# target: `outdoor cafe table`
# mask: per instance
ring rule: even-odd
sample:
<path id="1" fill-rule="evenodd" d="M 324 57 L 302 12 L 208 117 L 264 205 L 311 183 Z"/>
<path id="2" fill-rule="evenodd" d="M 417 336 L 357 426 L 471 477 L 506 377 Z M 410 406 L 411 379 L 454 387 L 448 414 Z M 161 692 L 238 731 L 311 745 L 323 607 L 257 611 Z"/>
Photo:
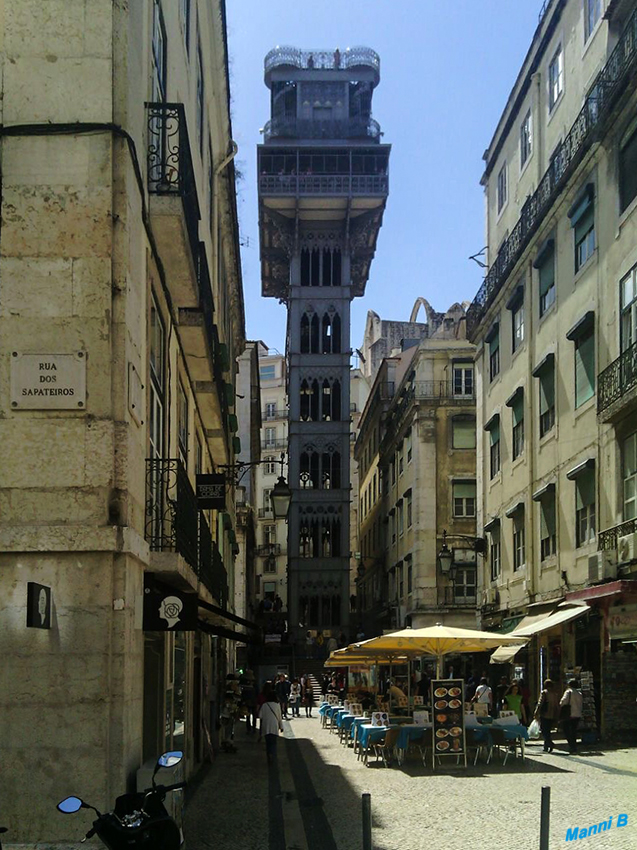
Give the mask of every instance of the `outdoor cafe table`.
<path id="1" fill-rule="evenodd" d="M 424 725 L 401 725 L 395 748 L 398 762 L 401 766 L 410 743 L 422 741 L 426 733 L 429 734 L 432 727 L 431 723 Z"/>
<path id="2" fill-rule="evenodd" d="M 496 719 L 493 723 L 473 725 L 466 724 L 466 729 L 471 730 L 477 742 L 484 743 L 490 751 L 493 746 L 493 738 L 490 730 L 494 728 L 502 730 L 506 740 L 514 743 L 519 742 L 522 759 L 524 760 L 525 756 L 525 742 L 529 737 L 527 728 L 521 723 L 513 724 L 500 722 Z"/>
<path id="3" fill-rule="evenodd" d="M 360 745 L 359 757 L 362 755 L 366 764 L 369 750 L 373 744 L 383 741 L 388 730 L 393 727 L 387 726 L 375 726 L 369 724 L 362 724 L 359 729 L 358 738 Z"/>

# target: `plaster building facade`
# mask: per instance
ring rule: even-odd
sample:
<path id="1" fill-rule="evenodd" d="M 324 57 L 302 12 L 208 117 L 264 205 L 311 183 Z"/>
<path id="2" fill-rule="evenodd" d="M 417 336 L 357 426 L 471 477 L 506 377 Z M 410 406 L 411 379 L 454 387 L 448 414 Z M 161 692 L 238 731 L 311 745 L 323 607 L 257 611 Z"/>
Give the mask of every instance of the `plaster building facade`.
<path id="1" fill-rule="evenodd" d="M 389 146 L 380 143 L 380 127 L 371 114 L 373 92 L 380 78 L 378 54 L 368 48 L 328 51 L 305 51 L 283 47 L 272 50 L 265 58 L 265 81 L 271 92 L 271 118 L 264 130 L 265 140 L 258 150 L 260 233 L 263 295 L 282 299 L 288 306 L 289 432 L 290 483 L 293 493 L 288 532 L 288 608 L 293 640 L 299 639 L 306 629 L 348 630 L 350 609 L 350 415 L 350 301 L 364 292 L 388 194 Z"/>
<path id="2" fill-rule="evenodd" d="M 455 303 L 425 335 L 421 343 L 384 362 L 370 394 L 369 410 L 364 412 L 356 451 L 361 465 L 361 489 L 359 501 L 363 571 L 359 583 L 362 598 L 361 613 L 367 637 L 386 628 L 423 627 L 439 623 L 471 628 L 476 626 L 477 554 L 474 547 L 476 518 L 474 348 L 465 338 L 465 310 Z M 437 556 L 445 542 L 454 555 L 449 572 L 443 572 Z"/>
<path id="3" fill-rule="evenodd" d="M 203 762 L 207 733 L 214 738 L 220 688 L 231 652 L 235 510 L 232 484 L 228 486 L 223 510 L 197 510 L 196 476 L 233 463 L 237 449 L 235 401 L 236 356 L 243 350 L 245 336 L 229 102 L 225 9 L 222 0 L 112 2 L 105 0 L 42 3 L 16 0 L 5 7 L 2 19 L 2 231 L 0 235 L 0 433 L 3 449 L 0 483 L 1 714 L 4 778 L 0 804 L 15 846 L 60 846 L 78 838 L 78 820 L 59 817 L 54 804 L 75 789 L 102 811 L 110 809 L 117 795 L 135 787 L 137 770 L 165 750 L 184 749 L 186 777 Z"/>
<path id="4" fill-rule="evenodd" d="M 425 337 L 430 327 L 434 327 L 439 318 L 425 299 L 420 298 L 415 302 L 409 322 L 381 319 L 376 312 L 368 310 L 363 342 L 358 352 L 360 359 L 361 371 L 372 382 L 384 358 L 390 357 L 393 351 L 399 351 L 408 344 L 416 344 Z M 421 307 L 425 311 L 427 322 L 416 322 Z"/>
<path id="5" fill-rule="evenodd" d="M 258 514 L 257 538 L 256 601 L 262 604 L 267 598 L 272 604 L 277 596 L 282 600 L 282 610 L 287 611 L 287 520 L 275 518 L 270 501 L 270 494 L 280 474 L 288 477 L 288 424 L 287 369 L 284 355 L 259 343 L 259 354 L 262 457 L 264 462 L 258 467 L 256 474 L 256 502 Z M 283 454 L 283 472 L 280 464 Z"/>
<path id="6" fill-rule="evenodd" d="M 534 638 L 528 649 L 507 658 L 526 672 L 534 690 L 545 675 L 562 682 L 575 666 L 591 673 L 596 697 L 596 718 L 606 735 L 622 731 L 616 716 L 615 672 L 635 645 L 623 642 L 637 633 L 634 532 L 637 513 L 635 497 L 635 270 L 637 266 L 637 95 L 637 10 L 635 2 L 552 1 L 547 5 L 485 157 L 488 264 L 486 280 L 468 311 L 468 334 L 476 344 L 479 528 L 488 534 L 490 558 L 482 574 L 482 622 L 486 627 L 510 629 L 525 616 Z M 637 696 L 635 676 L 621 695 L 625 705 Z"/>

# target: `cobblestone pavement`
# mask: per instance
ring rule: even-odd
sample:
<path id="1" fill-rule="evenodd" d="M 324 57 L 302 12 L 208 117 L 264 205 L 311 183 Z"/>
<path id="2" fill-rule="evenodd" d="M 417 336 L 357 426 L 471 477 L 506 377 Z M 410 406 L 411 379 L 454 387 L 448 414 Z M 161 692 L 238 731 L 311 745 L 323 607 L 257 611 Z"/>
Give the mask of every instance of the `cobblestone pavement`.
<path id="1" fill-rule="evenodd" d="M 574 845 L 566 840 L 566 829 L 593 825 L 614 816 L 611 830 L 574 844 L 594 850 L 637 850 L 637 749 L 600 750 L 583 748 L 577 756 L 568 756 L 560 744 L 552 755 L 543 754 L 541 744 L 530 742 L 525 763 L 509 759 L 504 769 L 499 763 L 459 769 L 449 768 L 433 773 L 413 754 L 403 768 L 364 765 L 330 733 L 320 727 L 319 719 L 300 718 L 286 724 L 285 739 L 279 739 L 278 768 L 268 771 L 262 746 L 246 737 L 242 727 L 237 736 L 238 753 L 220 756 L 193 794 L 188 808 L 185 828 L 188 850 L 237 850 L 361 850 L 361 794 L 368 791 L 372 796 L 374 850 L 416 850 L 439 846 L 460 850 L 477 842 L 494 850 L 538 848 L 541 786 L 551 786 L 551 850 Z M 628 814 L 628 826 L 616 828 L 617 815 Z"/>

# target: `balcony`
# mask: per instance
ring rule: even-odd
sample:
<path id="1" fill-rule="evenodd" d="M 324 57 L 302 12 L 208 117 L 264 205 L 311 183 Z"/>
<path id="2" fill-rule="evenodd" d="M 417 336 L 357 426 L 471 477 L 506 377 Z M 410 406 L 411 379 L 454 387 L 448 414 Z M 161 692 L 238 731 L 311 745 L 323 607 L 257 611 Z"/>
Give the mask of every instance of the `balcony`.
<path id="1" fill-rule="evenodd" d="M 199 565 L 198 574 L 202 583 L 209 591 L 221 608 L 226 609 L 229 595 L 227 573 L 216 542 L 213 541 L 207 521 L 204 514 L 200 513 L 199 520 Z"/>
<path id="2" fill-rule="evenodd" d="M 200 305 L 197 284 L 197 268 L 199 248 L 198 227 L 200 214 L 184 106 L 180 103 L 146 103 L 148 136 L 147 157 L 147 175 L 150 216 L 159 251 L 175 306 L 196 308 Z"/>
<path id="3" fill-rule="evenodd" d="M 595 143 L 601 140 L 613 122 L 613 113 L 629 83 L 637 70 L 637 8 L 628 19 L 626 28 L 597 78 L 575 122 L 553 156 L 551 163 L 534 193 L 523 206 L 520 218 L 501 248 L 482 285 L 467 312 L 467 337 L 475 342 L 481 322 L 488 309 L 504 286 L 522 254 L 579 164 Z"/>
<path id="4" fill-rule="evenodd" d="M 272 174 L 260 174 L 259 179 L 259 191 L 261 195 L 274 195 L 300 197 L 307 195 L 322 195 L 331 197 L 376 196 L 385 197 L 388 193 L 388 176 L 384 174 L 318 174 L 314 175 Z"/>
<path id="5" fill-rule="evenodd" d="M 257 556 L 260 557 L 279 556 L 282 552 L 281 544 L 275 543 L 267 543 L 257 547 L 256 552 Z"/>
<path id="6" fill-rule="evenodd" d="M 637 519 L 631 519 L 605 530 L 599 532 L 598 537 L 598 549 L 600 551 L 617 549 L 619 537 L 620 538 L 637 532 Z"/>
<path id="7" fill-rule="evenodd" d="M 283 439 L 279 439 L 264 441 L 262 445 L 262 451 L 268 451 L 278 449 L 287 449 L 288 445 L 287 437 Z"/>
<path id="8" fill-rule="evenodd" d="M 475 393 L 473 387 L 468 391 L 457 391 L 453 384 L 448 381 L 431 381 L 416 381 L 413 385 L 413 397 L 418 400 L 422 400 L 453 404 L 475 404 Z"/>
<path id="9" fill-rule="evenodd" d="M 475 609 L 477 602 L 477 598 L 475 590 L 471 593 L 470 587 L 460 586 L 456 587 L 452 586 L 439 587 L 437 588 L 438 600 L 438 605 L 446 607 L 459 607 Z"/>
<path id="10" fill-rule="evenodd" d="M 281 46 L 273 49 L 266 56 L 264 62 L 264 69 L 266 80 L 269 73 L 279 68 L 294 68 L 306 70 L 350 70 L 356 68 L 367 68 L 374 72 L 376 82 L 378 82 L 380 73 L 380 57 L 373 49 L 363 46 L 348 48 L 342 51 L 330 50 L 303 50 L 289 46 Z"/>
<path id="11" fill-rule="evenodd" d="M 277 420 L 284 420 L 288 418 L 289 414 L 289 409 L 265 409 L 262 413 L 262 418 L 263 422 Z"/>
<path id="12" fill-rule="evenodd" d="M 379 123 L 372 118 L 349 118 L 326 120 L 320 120 L 293 118 L 273 119 L 267 122 L 264 128 L 264 141 L 268 142 L 274 139 L 283 139 L 287 140 L 304 139 L 337 141 L 360 139 L 365 141 L 379 142 L 382 135 Z"/>
<path id="13" fill-rule="evenodd" d="M 151 552 L 176 553 L 197 573 L 198 567 L 198 514 L 196 497 L 185 468 L 179 459 L 160 459 L 148 458 L 146 462 L 146 519 L 145 536 L 150 545 Z"/>
<path id="14" fill-rule="evenodd" d="M 265 518 L 273 518 L 273 512 L 272 507 L 263 507 L 258 509 L 258 518 L 262 519 Z"/>
<path id="15" fill-rule="evenodd" d="M 598 401 L 597 412 L 603 422 L 611 421 L 619 414 L 623 415 L 626 411 L 627 406 L 637 401 L 637 342 L 627 349 L 598 376 Z"/>

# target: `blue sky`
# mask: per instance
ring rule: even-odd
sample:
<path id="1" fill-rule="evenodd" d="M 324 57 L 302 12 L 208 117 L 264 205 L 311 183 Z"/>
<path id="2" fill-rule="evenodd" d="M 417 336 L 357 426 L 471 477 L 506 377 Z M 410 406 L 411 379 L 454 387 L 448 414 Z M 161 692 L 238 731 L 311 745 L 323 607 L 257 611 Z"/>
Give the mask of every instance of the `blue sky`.
<path id="1" fill-rule="evenodd" d="M 269 93 L 263 82 L 263 58 L 271 47 L 288 44 L 303 48 L 336 48 L 363 44 L 374 48 L 381 56 L 381 82 L 374 94 L 373 113 L 385 133 L 383 141 L 392 144 L 389 199 L 365 296 L 355 300 L 352 309 L 352 348 L 361 345 L 367 309 L 373 309 L 384 318 L 407 321 L 416 297 L 425 296 L 436 310 L 445 310 L 453 301 L 471 300 L 481 283 L 483 271 L 467 258 L 484 246 L 484 201 L 479 181 L 482 173 L 482 155 L 489 142 L 537 25 L 542 0 L 392 0 L 226 0 L 228 13 L 233 129 L 239 148 L 236 164 L 243 176 L 239 184 L 238 204 L 243 242 L 242 256 L 248 339 L 262 339 L 272 348 L 284 349 L 286 311 L 276 300 L 261 298 L 256 177 L 256 145 L 262 140 L 259 131 L 269 117 Z"/>

